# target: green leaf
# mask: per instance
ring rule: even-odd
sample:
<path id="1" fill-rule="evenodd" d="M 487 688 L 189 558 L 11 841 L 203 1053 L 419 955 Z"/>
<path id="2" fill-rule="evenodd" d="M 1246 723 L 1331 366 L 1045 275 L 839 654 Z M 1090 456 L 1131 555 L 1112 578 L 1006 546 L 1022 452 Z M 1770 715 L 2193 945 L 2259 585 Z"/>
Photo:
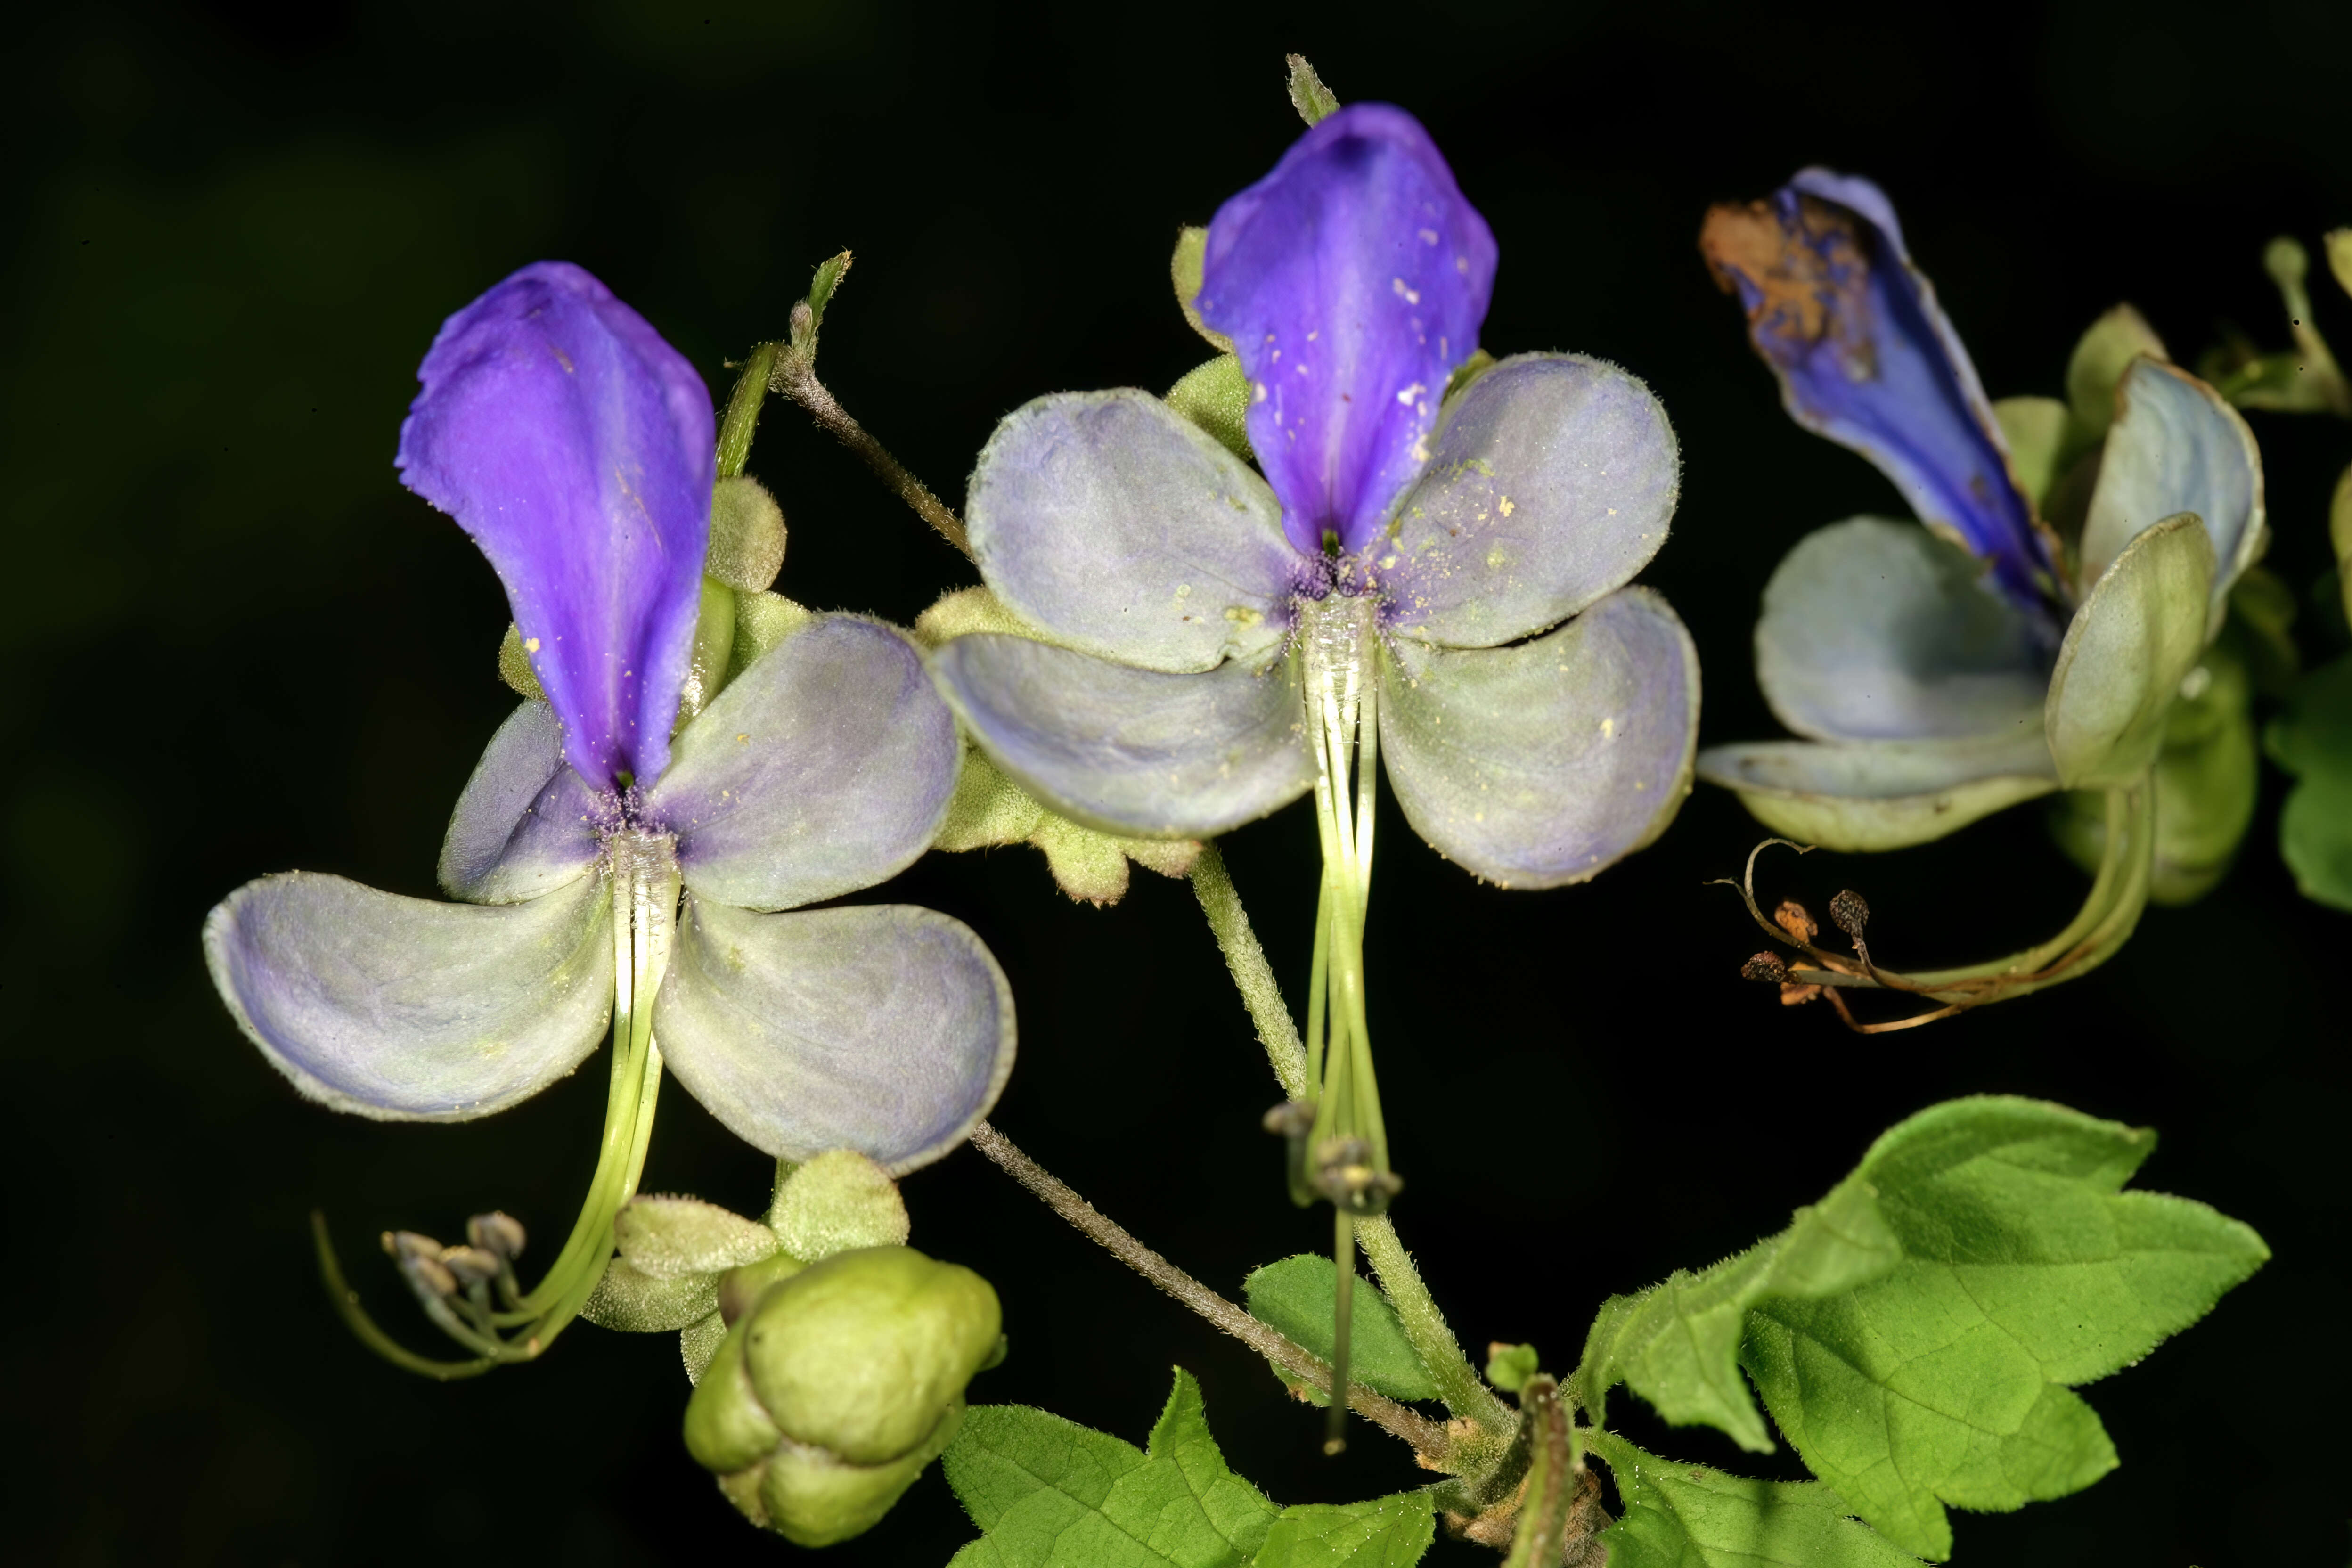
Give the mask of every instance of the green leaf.
<path id="1" fill-rule="evenodd" d="M 1915 1568 L 1917 1561 L 1856 1520 L 1834 1489 L 1819 1483 L 1767 1482 L 1659 1459 L 1605 1432 L 1591 1434 L 1591 1449 L 1609 1463 L 1626 1512 L 1600 1536 L 1611 1568 Z"/>
<path id="2" fill-rule="evenodd" d="M 1531 1343 L 1492 1346 L 1486 1370 L 1486 1380 L 1495 1387 L 1507 1393 L 1517 1394 L 1540 1369 L 1539 1354 Z"/>
<path id="3" fill-rule="evenodd" d="M 1888 1539 L 1914 1554 L 1940 1561 L 1952 1548 L 1945 1505 L 1999 1511 L 2082 1489 L 2115 1466 L 2116 1455 L 2095 1413 L 2068 1389 L 2118 1371 L 2201 1316 L 2269 1257 L 2253 1231 L 2202 1205 L 2166 1194 L 2119 1190 L 2154 1147 L 2154 1134 L 2039 1101 L 1988 1096 L 1934 1106 L 1881 1137 L 1848 1182 L 1875 1189 L 1877 1211 L 1901 1245 L 1904 1260 L 1879 1279 L 1824 1299 L 1764 1298 L 1751 1310 L 1740 1357 L 1775 1421 L 1811 1469 Z"/>
<path id="4" fill-rule="evenodd" d="M 2270 723 L 2264 741 L 2270 756 L 2298 781 L 2287 798 L 2280 818 L 2280 851 L 2303 894 L 2313 900 L 2336 909 L 2352 910 L 2352 655 L 2309 672 L 2296 684 L 2283 712 Z"/>
<path id="5" fill-rule="evenodd" d="M 2215 554 L 2207 531 L 2194 514 L 2181 513 L 2142 530 L 2105 568 L 2068 626 L 2051 682 L 2045 718 L 2049 746 L 2063 784 L 2076 788 L 2128 783 L 2152 764 L 2163 743 L 2168 712 L 2183 681 L 2204 650 Z"/>
<path id="6" fill-rule="evenodd" d="M 1255 1269 L 1243 1282 L 1248 1311 L 1327 1362 L 1332 1359 L 1337 1269 L 1328 1256 L 1299 1255 Z M 1438 1399 L 1439 1390 L 1404 1335 L 1392 1306 L 1369 1280 L 1358 1279 L 1351 1297 L 1350 1378 L 1399 1400 Z M 1327 1403 L 1318 1394 L 1312 1403 Z"/>
<path id="7" fill-rule="evenodd" d="M 1658 1287 L 1605 1302 L 1595 1321 L 1570 1390 L 1597 1426 L 1605 1419 L 1605 1394 L 1619 1382 L 1624 1382 L 1675 1426 L 1701 1423 L 1717 1426 L 1750 1451 L 1769 1452 L 1774 1446 L 1736 1367 L 1738 1347 L 1751 1306 L 1777 1298 L 1813 1298 L 1847 1292 L 1895 1268 L 1902 1255 L 1866 1181 L 1856 1175 L 1839 1185 L 1820 1205 L 1799 1210 L 1788 1230 L 1698 1274 L 1678 1271 Z"/>
<path id="8" fill-rule="evenodd" d="M 1276 1521 L 1250 1568 L 1407 1568 L 1420 1561 L 1433 1541 L 1434 1513 L 1431 1491 L 1424 1489 L 1346 1505 L 1298 1505 L 1285 1510 Z"/>
<path id="9" fill-rule="evenodd" d="M 1181 1368 L 1146 1449 L 1026 1406 L 972 1406 L 941 1461 L 948 1481 L 983 1534 L 952 1559 L 957 1568 L 1241 1568 L 1266 1540 L 1279 1510 L 1261 1493 L 1230 1471 L 1207 1428 L 1198 1384 Z"/>
<path id="10" fill-rule="evenodd" d="M 2339 585 L 2347 619 L 2352 617 L 2352 466 L 2347 468 L 2336 487 L 2331 503 L 2330 538 L 2337 560 Z M 2352 229 L 2338 233 L 2348 239 L 2352 239 Z M 2352 252 L 2352 244 L 2347 244 L 2346 249 Z M 2347 268 L 2352 268 L 2352 261 L 2347 261 Z M 2347 290 L 2352 290 L 2352 283 L 2347 283 Z"/>

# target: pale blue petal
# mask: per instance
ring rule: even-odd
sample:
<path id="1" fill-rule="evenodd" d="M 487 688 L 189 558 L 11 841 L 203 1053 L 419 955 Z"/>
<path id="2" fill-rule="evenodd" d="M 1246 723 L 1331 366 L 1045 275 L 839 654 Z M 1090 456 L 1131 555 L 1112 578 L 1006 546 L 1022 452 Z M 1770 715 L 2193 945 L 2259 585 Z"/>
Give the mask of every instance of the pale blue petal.
<path id="1" fill-rule="evenodd" d="M 934 1160 L 959 1143 L 992 1106 L 1012 1070 L 1015 1044 L 1013 1000 L 1005 979 L 981 940 L 960 921 L 927 910 L 892 904 L 761 915 L 689 895 L 653 1018 L 656 1038 L 678 1082 L 736 1134 L 777 1158 L 803 1163 L 830 1149 L 855 1149 L 897 1175 Z"/>
<path id="2" fill-rule="evenodd" d="M 587 873 L 602 853 L 598 830 L 607 813 L 604 803 L 565 762 L 562 725 L 545 701 L 526 701 L 500 726 L 465 787 L 455 808 L 440 858 L 437 879 L 453 897 L 478 903 L 512 903 L 538 897 Z"/>

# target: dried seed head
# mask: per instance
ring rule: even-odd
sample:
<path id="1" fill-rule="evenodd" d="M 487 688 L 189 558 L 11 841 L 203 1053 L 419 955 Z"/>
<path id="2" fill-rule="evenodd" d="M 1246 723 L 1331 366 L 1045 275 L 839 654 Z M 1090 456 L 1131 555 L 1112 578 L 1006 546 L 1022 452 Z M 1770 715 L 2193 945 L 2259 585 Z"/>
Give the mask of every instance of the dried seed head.
<path id="1" fill-rule="evenodd" d="M 1840 891 L 1831 901 L 1830 915 L 1834 923 L 1853 940 L 1858 943 L 1862 941 L 1870 915 L 1869 906 L 1860 894 L 1851 889 Z"/>
<path id="2" fill-rule="evenodd" d="M 1774 921 L 1793 939 L 1800 942 L 1810 943 L 1818 933 L 1819 927 L 1805 907 L 1792 899 L 1782 901 L 1774 913 Z"/>
<path id="3" fill-rule="evenodd" d="M 500 1211 L 472 1216 L 467 1222 L 467 1232 L 469 1245 L 509 1262 L 523 1252 L 527 1235 L 521 1224 Z"/>
<path id="4" fill-rule="evenodd" d="M 1783 982 L 1787 974 L 1787 965 L 1777 955 L 1768 952 L 1755 953 L 1744 964 L 1741 971 L 1743 978 L 1753 982 L 1777 984 Z"/>

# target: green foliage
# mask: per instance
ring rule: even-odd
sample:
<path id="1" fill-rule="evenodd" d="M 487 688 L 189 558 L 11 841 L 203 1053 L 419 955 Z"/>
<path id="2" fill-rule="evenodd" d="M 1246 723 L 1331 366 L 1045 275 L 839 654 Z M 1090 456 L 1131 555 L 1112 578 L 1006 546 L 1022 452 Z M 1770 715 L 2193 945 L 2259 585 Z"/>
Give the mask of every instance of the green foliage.
<path id="1" fill-rule="evenodd" d="M 1262 1493 L 1231 1473 L 1207 1428 L 1198 1384 L 1179 1368 L 1170 1398 L 1144 1449 L 1032 1407 L 973 1406 L 942 1460 L 948 1481 L 983 1534 L 952 1559 L 958 1568 L 1242 1568 L 1267 1541 L 1279 1511 Z"/>
<path id="2" fill-rule="evenodd" d="M 1837 1186 L 1819 1205 L 1799 1210 L 1788 1230 L 1698 1274 L 1678 1271 L 1658 1287 L 1605 1302 L 1593 1324 L 1581 1362 L 1570 1384 L 1571 1395 L 1597 1425 L 1605 1419 L 1605 1395 L 1618 1382 L 1624 1382 L 1675 1425 L 1700 1423 L 1717 1426 L 1750 1451 L 1771 1451 L 1773 1445 L 1737 1368 L 1738 1348 L 1752 1307 L 1779 1298 L 1811 1299 L 1842 1294 L 1885 1274 L 1900 1261 L 1900 1248 L 1880 1215 L 1867 1179 L 1858 1174 Z"/>
<path id="3" fill-rule="evenodd" d="M 1248 1311 L 1328 1363 L 1333 1355 L 1337 1268 L 1329 1256 L 1299 1255 L 1255 1269 L 1244 1281 Z M 1351 1303 L 1350 1379 L 1401 1400 L 1431 1400 L 1440 1397 L 1436 1384 L 1407 1340 L 1392 1306 L 1367 1279 L 1356 1282 Z M 1326 1403 L 1320 1395 L 1306 1390 L 1316 1404 Z"/>
<path id="4" fill-rule="evenodd" d="M 1523 1343 L 1515 1345 L 1498 1345 L 1492 1347 L 1485 1373 L 1487 1381 L 1495 1387 L 1507 1393 L 1517 1394 L 1540 1369 L 1539 1356 L 1534 1345 Z"/>
<path id="5" fill-rule="evenodd" d="M 1933 1107 L 1882 1136 L 1847 1184 L 1874 1193 L 1876 1211 L 1901 1247 L 1902 1261 L 1883 1276 L 1835 1295 L 1761 1298 L 1749 1314 L 1740 1357 L 1776 1422 L 1810 1467 L 1887 1538 L 1917 1555 L 1948 1557 L 1951 1539 L 1944 1504 L 1999 1511 L 2081 1489 L 2116 1463 L 2095 1414 L 2068 1389 L 2119 1371 L 2197 1319 L 2269 1257 L 2254 1232 L 2200 1204 L 2163 1194 L 2119 1190 L 2154 1147 L 2154 1134 L 2037 1101 L 1981 1097 Z"/>
<path id="6" fill-rule="evenodd" d="M 2280 818 L 2280 850 L 2305 897 L 2336 909 L 2352 910 L 2352 656 L 2347 656 L 2305 675 L 2294 689 L 2284 711 L 2272 721 L 2265 735 L 2265 749 L 2280 766 L 2298 778 Z"/>
<path id="7" fill-rule="evenodd" d="M 1851 1515 L 1838 1493 L 1825 1484 L 1770 1482 L 1734 1477 L 1705 1468 L 1663 1461 L 1611 1435 L 1594 1434 L 1591 1450 L 1610 1464 L 1625 1513 L 1600 1537 L 1612 1568 L 1916 1568 L 1916 1561 Z"/>
<path id="8" fill-rule="evenodd" d="M 1347 1505 L 1298 1505 L 1282 1510 L 1250 1568 L 1407 1568 L 1419 1562 L 1433 1542 L 1435 1523 L 1432 1494 L 1424 1489 Z"/>

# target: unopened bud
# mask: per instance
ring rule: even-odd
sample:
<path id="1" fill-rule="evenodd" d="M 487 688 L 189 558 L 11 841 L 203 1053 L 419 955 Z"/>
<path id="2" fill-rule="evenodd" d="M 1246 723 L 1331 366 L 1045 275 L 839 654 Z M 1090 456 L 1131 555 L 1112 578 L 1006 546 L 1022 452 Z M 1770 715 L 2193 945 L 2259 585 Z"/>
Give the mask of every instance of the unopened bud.
<path id="1" fill-rule="evenodd" d="M 1818 925 L 1804 906 L 1793 900 L 1782 900 L 1773 915 L 1774 921 L 1794 940 L 1800 942 L 1810 943 L 1818 932 Z"/>
<path id="2" fill-rule="evenodd" d="M 796 348 L 804 343 L 814 328 L 815 319 L 814 312 L 807 300 L 803 300 L 793 304 L 788 316 L 790 342 Z"/>
<path id="3" fill-rule="evenodd" d="M 714 485 L 705 574 L 739 591 L 753 593 L 766 591 L 776 579 L 786 552 L 787 526 L 778 503 L 759 481 L 746 475 L 719 479 Z"/>
<path id="4" fill-rule="evenodd" d="M 525 1248 L 526 1231 L 520 1223 L 499 1210 L 468 1218 L 466 1234 L 470 1245 L 509 1261 L 520 1257 Z"/>
<path id="5" fill-rule="evenodd" d="M 1743 978 L 1754 982 L 1771 984 L 1779 984 L 1785 981 L 1788 973 L 1786 964 L 1775 954 L 1768 952 L 1755 953 L 1744 964 L 1741 972 Z"/>
<path id="6" fill-rule="evenodd" d="M 1834 923 L 1856 943 L 1861 942 L 1870 916 L 1869 907 L 1862 896 L 1851 889 L 1840 892 L 1832 900 L 1830 906 L 1830 915 Z"/>
<path id="7" fill-rule="evenodd" d="M 995 1293 L 981 1277 L 900 1246 L 843 1252 L 768 1289 L 732 1329 L 706 1370 L 688 1407 L 684 1436 L 693 1458 L 719 1476 L 722 1491 L 751 1518 L 803 1546 L 825 1545 L 859 1534 L 877 1521 L 953 1436 L 962 1415 L 964 1385 L 1001 1346 L 1001 1315 Z"/>

